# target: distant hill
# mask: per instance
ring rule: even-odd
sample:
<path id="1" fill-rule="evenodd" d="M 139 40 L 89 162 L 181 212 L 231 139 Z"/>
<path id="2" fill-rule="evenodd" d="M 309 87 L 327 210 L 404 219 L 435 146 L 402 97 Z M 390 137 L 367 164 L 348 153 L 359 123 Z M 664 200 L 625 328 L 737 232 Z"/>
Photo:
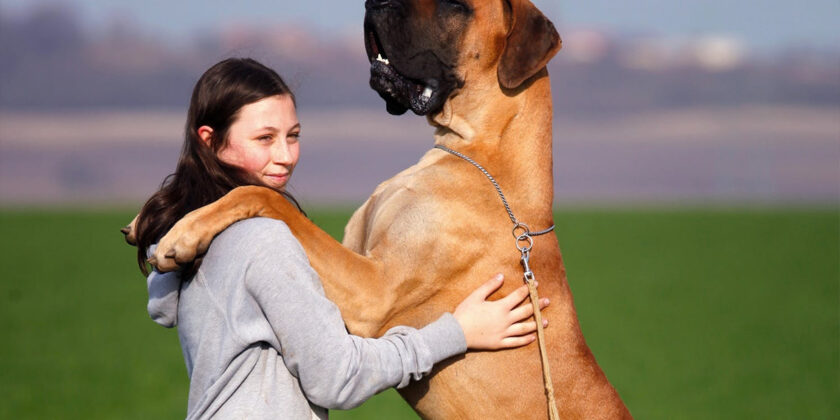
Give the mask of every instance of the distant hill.
<path id="1" fill-rule="evenodd" d="M 278 69 L 295 88 L 302 106 L 329 107 L 382 107 L 380 98 L 367 87 L 368 67 L 360 27 L 358 37 L 330 38 L 287 23 L 267 31 L 230 27 L 211 33 L 196 34 L 192 39 L 164 39 L 132 29 L 131 25 L 115 20 L 108 29 L 95 34 L 84 28 L 69 9 L 55 6 L 35 9 L 31 14 L 17 17 L 0 16 L 0 109 L 29 109 L 183 107 L 187 102 L 191 87 L 202 71 L 217 61 L 228 56 L 252 56 Z M 586 31 L 563 33 L 565 48 L 549 66 L 554 86 L 555 110 L 566 115 L 597 114 L 691 106 L 757 104 L 786 104 L 833 105 L 840 104 L 840 53 L 836 51 L 788 51 L 758 58 L 728 40 L 689 40 L 678 45 L 663 39 L 622 36 Z"/>

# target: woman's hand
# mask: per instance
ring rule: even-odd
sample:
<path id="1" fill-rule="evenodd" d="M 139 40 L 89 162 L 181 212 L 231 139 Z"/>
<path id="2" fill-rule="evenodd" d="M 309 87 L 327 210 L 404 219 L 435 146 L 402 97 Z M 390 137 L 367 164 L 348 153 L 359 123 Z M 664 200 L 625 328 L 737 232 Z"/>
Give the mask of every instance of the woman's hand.
<path id="1" fill-rule="evenodd" d="M 536 322 L 532 320 L 525 321 L 533 315 L 533 306 L 529 301 L 525 305 L 519 306 L 529 294 L 527 285 L 522 286 L 503 298 L 496 301 L 486 301 L 487 297 L 501 287 L 504 281 L 502 273 L 483 284 L 460 303 L 453 314 L 456 319 L 460 324 L 464 332 L 468 348 L 478 350 L 492 350 L 516 347 L 532 343 L 536 338 Z M 541 299 L 540 304 L 541 309 L 549 305 L 549 299 Z M 548 324 L 547 319 L 543 319 L 544 327 Z"/>

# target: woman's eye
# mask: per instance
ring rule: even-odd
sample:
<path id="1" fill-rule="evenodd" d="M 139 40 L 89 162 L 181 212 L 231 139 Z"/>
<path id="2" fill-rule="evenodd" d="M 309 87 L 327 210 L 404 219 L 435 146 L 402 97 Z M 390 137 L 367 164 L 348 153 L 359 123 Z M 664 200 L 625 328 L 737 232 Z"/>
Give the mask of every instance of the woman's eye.
<path id="1" fill-rule="evenodd" d="M 263 135 L 265 136 L 261 136 L 257 139 L 260 141 L 266 142 L 267 141 L 271 141 L 273 137 L 270 135 Z"/>
<path id="2" fill-rule="evenodd" d="M 301 135 L 300 133 L 290 133 L 288 136 L 288 137 L 293 139 L 296 140 L 300 139 Z"/>

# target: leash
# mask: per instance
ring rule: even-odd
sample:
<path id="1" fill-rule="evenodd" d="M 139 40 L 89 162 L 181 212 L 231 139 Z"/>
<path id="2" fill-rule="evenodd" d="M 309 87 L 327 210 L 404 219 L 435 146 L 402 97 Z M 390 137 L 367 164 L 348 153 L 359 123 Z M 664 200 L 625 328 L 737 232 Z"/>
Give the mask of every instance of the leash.
<path id="1" fill-rule="evenodd" d="M 534 311 L 534 316 L 537 326 L 537 336 L 543 371 L 543 377 L 549 412 L 549 419 L 554 420 L 559 420 L 559 415 L 554 394 L 553 383 L 551 379 L 548 357 L 539 302 L 539 298 L 535 282 L 535 276 L 529 265 L 530 253 L 534 245 L 533 237 L 547 234 L 553 231 L 555 226 L 536 232 L 531 232 L 528 225 L 519 221 L 514 215 L 507 200 L 495 178 L 482 166 L 467 156 L 441 145 L 436 145 L 435 148 L 442 150 L 462 159 L 471 164 L 481 171 L 494 186 L 514 226 L 512 232 L 516 240 L 515 244 L 521 255 L 521 262 L 524 272 L 524 281 L 528 285 L 530 298 Z"/>

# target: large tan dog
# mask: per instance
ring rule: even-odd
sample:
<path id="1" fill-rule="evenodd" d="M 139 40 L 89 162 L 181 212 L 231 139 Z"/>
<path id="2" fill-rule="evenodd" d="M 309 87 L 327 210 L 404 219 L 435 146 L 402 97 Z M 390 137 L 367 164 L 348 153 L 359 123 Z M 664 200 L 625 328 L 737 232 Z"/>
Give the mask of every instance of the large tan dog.
<path id="1" fill-rule="evenodd" d="M 215 235 L 236 220 L 260 215 L 284 220 L 303 245 L 329 296 L 340 306 L 350 332 L 375 337 L 396 324 L 421 326 L 454 309 L 458 302 L 494 272 L 502 271 L 508 280 L 500 295 L 518 286 L 523 273 L 511 223 L 494 188 L 480 171 L 460 158 L 433 148 L 416 164 L 380 185 L 347 225 L 344 247 L 312 223 L 277 193 L 261 187 L 243 187 L 182 219 L 160 243 L 154 258 L 159 269 L 170 270 L 204 252 Z M 552 225 L 552 105 L 546 64 L 560 48 L 560 39 L 551 23 L 527 0 L 368 0 L 365 27 L 367 49 L 372 63 L 371 85 L 384 97 L 392 114 L 410 110 L 427 116 L 435 131 L 435 144 L 454 149 L 482 164 L 498 181 L 518 219 L 537 230 Z M 547 418 L 547 412 L 537 344 L 513 350 L 471 353 L 438 367 L 432 376 L 401 391 L 402 395 L 423 417 L 439 419 Z M 630 418 L 630 414 L 598 366 L 581 333 L 555 235 L 536 236 L 530 265 L 540 283 L 540 293 L 553 301 L 546 315 L 553 325 L 546 332 L 555 392 L 562 419 Z"/>

